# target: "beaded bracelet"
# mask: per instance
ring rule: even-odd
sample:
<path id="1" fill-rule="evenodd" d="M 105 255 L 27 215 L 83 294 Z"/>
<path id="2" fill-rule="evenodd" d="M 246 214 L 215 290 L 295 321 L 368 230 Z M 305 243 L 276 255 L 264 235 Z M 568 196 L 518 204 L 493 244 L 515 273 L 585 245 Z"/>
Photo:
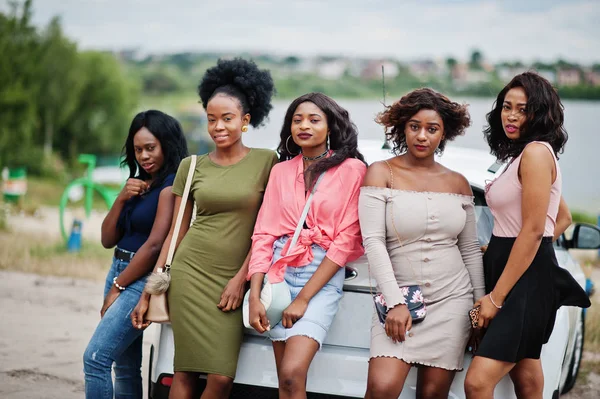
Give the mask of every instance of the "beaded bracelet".
<path id="1" fill-rule="evenodd" d="M 113 284 L 121 291 L 123 291 L 127 288 L 125 287 L 124 287 L 118 284 L 116 280 L 117 280 L 117 277 L 114 277 L 113 280 Z"/>
<path id="2" fill-rule="evenodd" d="M 495 302 L 492 297 L 491 293 L 491 291 L 489 295 L 488 293 L 488 296 L 491 302 L 497 309 L 501 309 L 502 307 L 503 306 L 498 306 Z"/>

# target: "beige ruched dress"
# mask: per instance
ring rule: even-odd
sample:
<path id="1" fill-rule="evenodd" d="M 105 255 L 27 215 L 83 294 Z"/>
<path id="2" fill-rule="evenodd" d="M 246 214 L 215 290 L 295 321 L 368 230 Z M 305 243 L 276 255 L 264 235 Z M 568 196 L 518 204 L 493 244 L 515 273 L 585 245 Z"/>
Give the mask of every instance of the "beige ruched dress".
<path id="1" fill-rule="evenodd" d="M 399 287 L 417 284 L 421 286 L 428 313 L 423 321 L 413 325 L 404 342 L 394 343 L 386 334 L 375 313 L 372 320 L 370 357 L 394 357 L 409 363 L 442 368 L 449 370 L 462 370 L 465 350 L 470 336 L 470 322 L 468 314 L 475 300 L 484 295 L 484 281 L 482 256 L 477 238 L 473 197 L 450 193 L 422 192 L 376 187 L 362 187 L 359 201 L 359 215 L 364 244 L 372 275 L 377 282 L 378 291 L 383 293 L 388 309 L 405 302 Z M 400 242 L 392 225 L 392 213 Z"/>

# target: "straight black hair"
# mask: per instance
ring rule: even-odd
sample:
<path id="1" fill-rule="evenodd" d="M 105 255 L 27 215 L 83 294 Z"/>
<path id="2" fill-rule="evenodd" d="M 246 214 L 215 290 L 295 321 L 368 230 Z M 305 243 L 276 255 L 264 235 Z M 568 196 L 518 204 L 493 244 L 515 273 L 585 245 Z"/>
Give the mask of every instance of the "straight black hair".
<path id="1" fill-rule="evenodd" d="M 144 180 L 149 180 L 151 177 L 143 168 L 139 167 L 135 157 L 135 152 L 133 142 L 134 137 L 137 132 L 144 127 L 148 129 L 157 139 L 160 142 L 164 157 L 164 162 L 162 167 L 157 173 L 153 182 L 151 188 L 162 184 L 167 175 L 176 173 L 181 160 L 188 156 L 188 150 L 186 140 L 181 126 L 177 120 L 169 115 L 157 110 L 148 110 L 137 114 L 133 119 L 129 129 L 129 133 L 122 151 L 124 159 L 121 163 L 122 166 L 127 166 L 130 172 L 129 177 L 131 178 L 135 177 Z"/>

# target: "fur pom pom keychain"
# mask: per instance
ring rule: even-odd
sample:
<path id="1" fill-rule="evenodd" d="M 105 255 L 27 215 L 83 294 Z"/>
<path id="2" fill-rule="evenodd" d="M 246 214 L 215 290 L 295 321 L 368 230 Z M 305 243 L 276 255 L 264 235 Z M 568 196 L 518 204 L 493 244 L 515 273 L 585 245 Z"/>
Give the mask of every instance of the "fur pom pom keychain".
<path id="1" fill-rule="evenodd" d="M 149 294 L 154 295 L 159 295 L 167 292 L 170 284 L 171 279 L 170 275 L 169 268 L 165 267 L 165 269 L 159 269 L 148 277 L 144 290 Z"/>

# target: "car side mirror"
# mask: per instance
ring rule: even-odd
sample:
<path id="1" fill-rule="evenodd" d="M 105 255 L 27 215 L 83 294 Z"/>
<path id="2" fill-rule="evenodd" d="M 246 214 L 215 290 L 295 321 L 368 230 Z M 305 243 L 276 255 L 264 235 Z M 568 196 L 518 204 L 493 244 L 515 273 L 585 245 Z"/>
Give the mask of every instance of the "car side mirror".
<path id="1" fill-rule="evenodd" d="M 573 234 L 569 247 L 577 249 L 600 249 L 600 229 L 595 226 L 587 224 L 576 224 L 574 228 Z"/>
<path id="2" fill-rule="evenodd" d="M 345 267 L 345 281 L 348 281 L 353 279 L 357 277 L 358 276 L 358 272 L 354 267 L 346 266 Z"/>

